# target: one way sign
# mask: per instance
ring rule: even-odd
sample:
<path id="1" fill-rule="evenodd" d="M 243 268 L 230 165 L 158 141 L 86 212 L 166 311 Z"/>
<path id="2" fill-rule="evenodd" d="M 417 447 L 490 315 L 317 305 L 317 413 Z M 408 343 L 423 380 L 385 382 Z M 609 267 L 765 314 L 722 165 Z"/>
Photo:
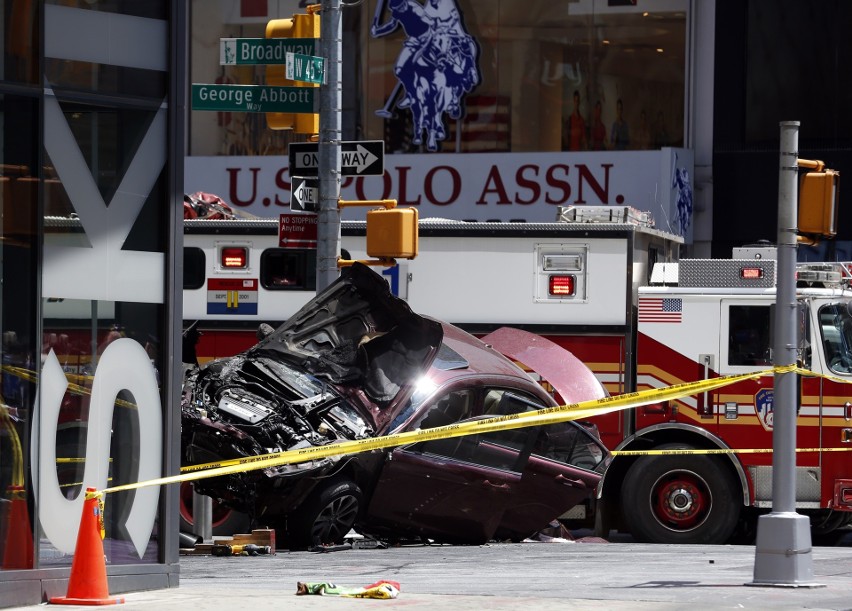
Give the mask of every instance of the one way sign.
<path id="1" fill-rule="evenodd" d="M 319 210 L 318 183 L 318 178 L 306 178 L 294 176 L 291 182 L 291 197 L 290 206 L 291 210 L 296 211 L 316 212 Z"/>
<path id="2" fill-rule="evenodd" d="M 363 176 L 372 175 L 379 176 L 384 173 L 384 141 L 341 141 L 341 175 L 348 176 Z M 290 176 L 318 176 L 318 143 L 291 143 L 288 148 Z"/>

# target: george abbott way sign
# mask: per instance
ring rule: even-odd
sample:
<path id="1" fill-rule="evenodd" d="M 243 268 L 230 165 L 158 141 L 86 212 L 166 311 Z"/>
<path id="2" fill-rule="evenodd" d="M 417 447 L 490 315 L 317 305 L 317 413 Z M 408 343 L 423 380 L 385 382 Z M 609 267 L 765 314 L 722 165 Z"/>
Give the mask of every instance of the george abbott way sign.
<path id="1" fill-rule="evenodd" d="M 384 141 L 341 141 L 341 176 L 381 176 L 384 172 Z M 289 160 L 289 165 L 293 176 L 318 176 L 318 143 L 291 143 L 288 148 Z"/>
<path id="2" fill-rule="evenodd" d="M 319 98 L 315 94 L 318 88 L 306 87 L 286 87 L 250 85 L 204 84 L 192 83 L 192 110 L 209 111 L 308 113 L 319 113 Z"/>

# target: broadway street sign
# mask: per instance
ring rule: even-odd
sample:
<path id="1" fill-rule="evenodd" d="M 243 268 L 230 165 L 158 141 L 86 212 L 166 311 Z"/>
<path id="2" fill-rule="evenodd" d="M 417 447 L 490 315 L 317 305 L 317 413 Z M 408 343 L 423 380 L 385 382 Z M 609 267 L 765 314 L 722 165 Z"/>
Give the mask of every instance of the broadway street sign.
<path id="1" fill-rule="evenodd" d="M 341 176 L 361 176 L 372 175 L 379 176 L 384 173 L 384 141 L 341 141 Z M 290 143 L 289 148 L 289 171 L 291 176 L 318 176 L 318 143 Z"/>
<path id="2" fill-rule="evenodd" d="M 319 40 L 311 38 L 220 38 L 220 65 L 266 65 L 285 64 L 287 52 L 314 56 L 319 54 Z"/>
<path id="3" fill-rule="evenodd" d="M 319 96 L 315 94 L 319 89 L 311 87 L 283 87 L 251 85 L 199 84 L 193 83 L 192 88 L 192 110 L 209 111 L 281 112 L 286 113 L 319 113 Z"/>

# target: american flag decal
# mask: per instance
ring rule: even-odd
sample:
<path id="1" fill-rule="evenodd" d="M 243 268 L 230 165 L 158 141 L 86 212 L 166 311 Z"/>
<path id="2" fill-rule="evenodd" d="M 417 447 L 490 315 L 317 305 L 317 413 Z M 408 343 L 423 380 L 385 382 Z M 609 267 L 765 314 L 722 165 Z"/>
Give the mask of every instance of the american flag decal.
<path id="1" fill-rule="evenodd" d="M 682 320 L 682 299 L 678 298 L 656 298 L 644 297 L 639 299 L 639 307 L 638 318 L 639 322 L 658 323 L 680 323 Z"/>

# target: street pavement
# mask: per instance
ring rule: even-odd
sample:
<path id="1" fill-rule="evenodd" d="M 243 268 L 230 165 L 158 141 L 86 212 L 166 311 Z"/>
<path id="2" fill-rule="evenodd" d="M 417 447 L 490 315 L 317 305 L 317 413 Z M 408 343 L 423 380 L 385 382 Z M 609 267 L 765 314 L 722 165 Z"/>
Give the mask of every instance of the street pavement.
<path id="1" fill-rule="evenodd" d="M 348 611 L 352 609 L 475 610 L 637 609 L 641 610 L 770 609 L 852 609 L 852 547 L 815 547 L 811 555 L 815 587 L 758 587 L 745 585 L 753 578 L 755 551 L 753 546 L 654 545 L 631 543 L 609 543 L 592 538 L 570 542 L 544 542 L 504 543 L 476 546 L 418 545 L 377 549 L 350 549 L 332 552 L 278 552 L 274 555 L 221 557 L 205 556 L 181 556 L 180 586 L 170 589 L 126 594 L 125 608 L 210 611 L 244 609 L 255 611 L 290 609 Z M 360 587 L 381 579 L 394 580 L 402 585 L 398 598 L 390 600 L 369 600 L 324 596 L 296 596 L 297 582 L 332 582 L 340 586 Z M 24 609 L 44 609 L 42 605 Z"/>

